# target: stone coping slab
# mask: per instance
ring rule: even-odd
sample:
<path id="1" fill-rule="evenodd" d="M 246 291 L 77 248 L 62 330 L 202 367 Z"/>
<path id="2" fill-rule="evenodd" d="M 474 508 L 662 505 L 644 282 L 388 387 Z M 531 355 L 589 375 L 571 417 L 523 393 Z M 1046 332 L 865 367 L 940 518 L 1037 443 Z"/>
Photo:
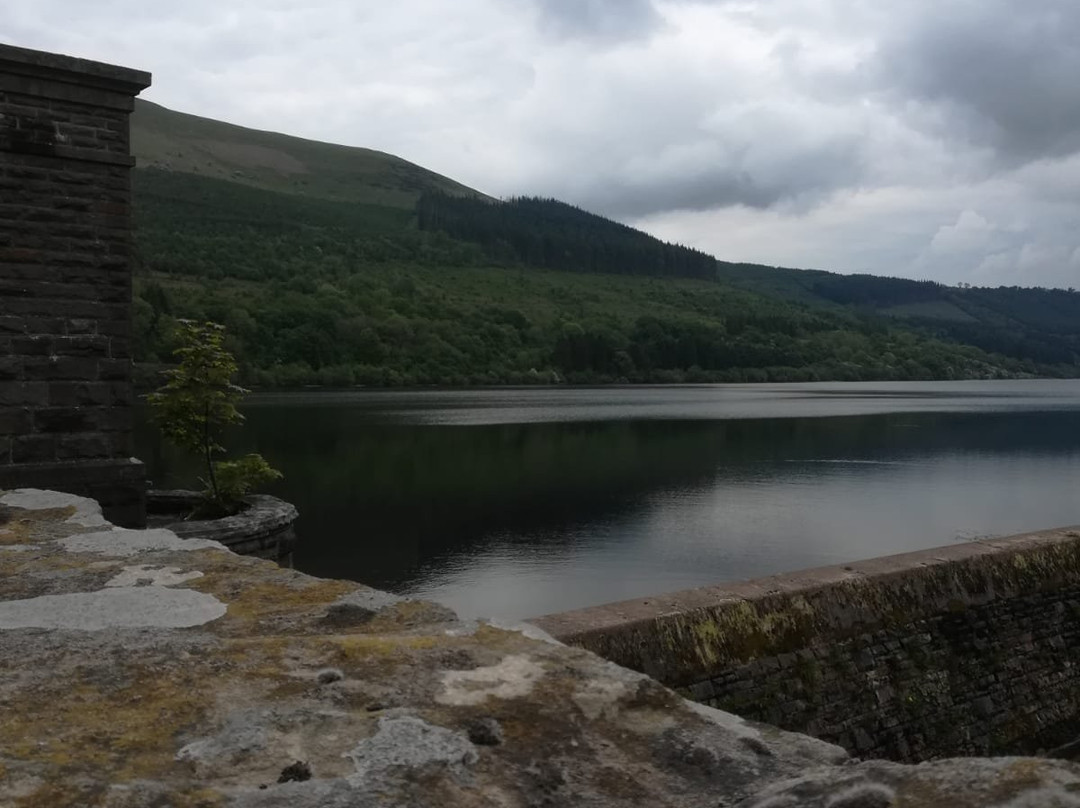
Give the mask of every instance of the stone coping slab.
<path id="1" fill-rule="evenodd" d="M 87 86 L 96 86 L 133 95 L 151 85 L 151 76 L 148 72 L 60 54 L 18 47 L 0 42 L 0 71 L 37 76 L 43 76 Z"/>
<path id="2" fill-rule="evenodd" d="M 957 608 L 1044 588 L 1055 588 L 1080 576 L 1080 526 L 942 546 L 930 549 L 627 600 L 533 618 L 529 621 L 560 641 L 588 648 L 611 660 L 649 674 L 672 686 L 684 686 L 727 664 L 740 664 L 761 657 L 822 643 L 828 644 L 899 622 L 908 623 Z"/>
<path id="3" fill-rule="evenodd" d="M 939 761 L 918 766 L 852 761 L 840 748 L 690 703 L 652 680 L 583 651 L 553 642 L 536 629 L 458 620 L 445 606 L 393 596 L 350 582 L 318 579 L 229 552 L 215 542 L 181 539 L 168 530 L 130 531 L 108 525 L 94 502 L 66 494 L 23 490 L 0 494 L 0 803 L 15 808 L 193 806 L 323 807 L 368 806 L 647 806 L 775 808 L 909 805 L 948 806 L 1079 806 L 1080 768 L 1066 762 L 1021 758 Z"/>

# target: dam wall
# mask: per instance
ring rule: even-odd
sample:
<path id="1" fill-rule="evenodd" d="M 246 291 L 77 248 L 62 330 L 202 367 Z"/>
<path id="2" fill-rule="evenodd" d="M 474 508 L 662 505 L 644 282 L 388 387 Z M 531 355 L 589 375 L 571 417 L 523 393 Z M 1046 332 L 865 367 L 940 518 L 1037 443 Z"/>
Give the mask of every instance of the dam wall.
<path id="1" fill-rule="evenodd" d="M 1077 738 L 1080 720 L 1080 527 L 970 543 L 629 601 L 542 617 L 531 621 L 554 637 L 651 676 L 695 701 L 839 744 L 857 756 L 912 761 L 948 756 L 1028 753 L 1054 748 Z"/>

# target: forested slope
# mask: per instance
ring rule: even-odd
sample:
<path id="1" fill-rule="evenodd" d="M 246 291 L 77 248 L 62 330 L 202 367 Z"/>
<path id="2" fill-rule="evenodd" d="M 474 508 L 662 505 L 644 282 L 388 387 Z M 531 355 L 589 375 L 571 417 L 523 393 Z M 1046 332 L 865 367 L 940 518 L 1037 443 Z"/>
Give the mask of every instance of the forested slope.
<path id="1" fill-rule="evenodd" d="M 485 256 L 494 263 L 515 264 L 566 271 L 691 278 L 716 280 L 716 258 L 684 246 L 663 242 L 638 230 L 552 199 L 517 198 L 501 202 L 440 192 L 428 192 L 421 196 L 417 206 L 418 224 L 421 230 L 446 233 L 452 237 L 480 246 Z"/>
<path id="2" fill-rule="evenodd" d="M 465 384 L 584 382 L 762 381 L 767 380 L 977 378 L 1033 374 L 1075 375 L 1078 367 L 1063 354 L 1007 345 L 1001 354 L 960 343 L 954 334 L 925 328 L 915 319 L 805 285 L 795 271 L 777 270 L 777 288 L 760 294 L 746 277 L 717 278 L 714 259 L 554 201 L 525 199 L 496 204 L 457 183 L 388 155 L 319 144 L 140 106 L 132 123 L 139 165 L 134 175 L 137 263 L 134 325 L 136 356 L 148 381 L 155 366 L 169 359 L 176 318 L 210 318 L 226 324 L 246 383 L 267 386 Z M 989 323 L 984 316 L 968 315 L 967 327 Z M 274 156 L 283 154 L 303 164 L 304 172 Z M 1065 337 L 1071 309 L 1059 312 Z M 808 273 L 819 281 L 843 276 Z M 340 175 L 333 154 L 344 154 Z"/>
<path id="3" fill-rule="evenodd" d="M 843 275 L 819 271 L 718 262 L 718 278 L 743 290 L 776 296 L 824 310 L 845 309 L 867 315 L 888 317 L 907 327 L 939 338 L 977 346 L 985 350 L 1043 365 L 1056 365 L 1075 376 L 1080 358 L 1080 293 L 1072 290 L 1012 287 L 952 287 L 930 281 L 918 281 L 861 274 Z"/>

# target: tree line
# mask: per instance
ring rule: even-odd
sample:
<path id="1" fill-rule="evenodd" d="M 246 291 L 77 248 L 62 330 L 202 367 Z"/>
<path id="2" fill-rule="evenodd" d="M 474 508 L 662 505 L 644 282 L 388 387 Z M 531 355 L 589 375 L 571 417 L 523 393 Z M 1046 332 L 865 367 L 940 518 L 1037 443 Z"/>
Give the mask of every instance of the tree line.
<path id="1" fill-rule="evenodd" d="M 1068 368 L 998 355 L 910 329 L 889 318 L 843 310 L 829 310 L 741 290 L 711 278 L 687 278 L 632 272 L 563 271 L 515 260 L 495 263 L 484 244 L 417 227 L 410 212 L 367 205 L 310 200 L 222 181 L 144 169 L 135 173 L 136 271 L 133 324 L 135 350 L 144 383 L 156 385 L 154 372 L 171 358 L 179 319 L 210 320 L 227 326 L 227 346 L 237 358 L 242 382 L 250 386 L 351 385 L 385 386 L 627 382 L 771 381 L 986 378 L 1035 374 L 1060 375 Z M 596 244 L 645 244 L 655 257 L 658 242 L 613 222 L 598 227 L 619 237 L 596 236 Z M 571 212 L 565 231 L 570 242 L 583 218 Z M 538 201 L 541 208 L 561 214 L 570 207 Z M 521 213 L 533 202 L 510 205 Z"/>
<path id="2" fill-rule="evenodd" d="M 420 230 L 443 232 L 455 239 L 479 245 L 490 262 L 503 265 L 515 264 L 567 271 L 704 279 L 715 280 L 716 261 L 713 257 L 688 247 L 667 243 L 632 228 L 553 199 L 522 197 L 501 201 L 429 191 L 420 197 L 417 207 L 417 219 Z"/>

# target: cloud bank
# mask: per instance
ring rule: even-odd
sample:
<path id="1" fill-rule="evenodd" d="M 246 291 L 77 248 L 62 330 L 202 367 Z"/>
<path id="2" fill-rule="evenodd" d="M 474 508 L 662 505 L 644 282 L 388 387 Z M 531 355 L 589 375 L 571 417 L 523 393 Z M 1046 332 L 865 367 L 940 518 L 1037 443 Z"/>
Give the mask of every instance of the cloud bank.
<path id="1" fill-rule="evenodd" d="M 145 97 L 173 108 L 246 125 L 393 152 L 494 195 L 533 193 L 556 196 L 713 253 L 723 259 L 996 285 L 1080 286 L 1080 31 L 1080 5 L 1071 0 L 877 3 L 870 0 L 406 0 L 384 4 L 326 0 L 193 0 L 170 4 L 129 0 L 42 0 L 0 6 L 0 39 L 152 70 L 156 81 Z"/>

